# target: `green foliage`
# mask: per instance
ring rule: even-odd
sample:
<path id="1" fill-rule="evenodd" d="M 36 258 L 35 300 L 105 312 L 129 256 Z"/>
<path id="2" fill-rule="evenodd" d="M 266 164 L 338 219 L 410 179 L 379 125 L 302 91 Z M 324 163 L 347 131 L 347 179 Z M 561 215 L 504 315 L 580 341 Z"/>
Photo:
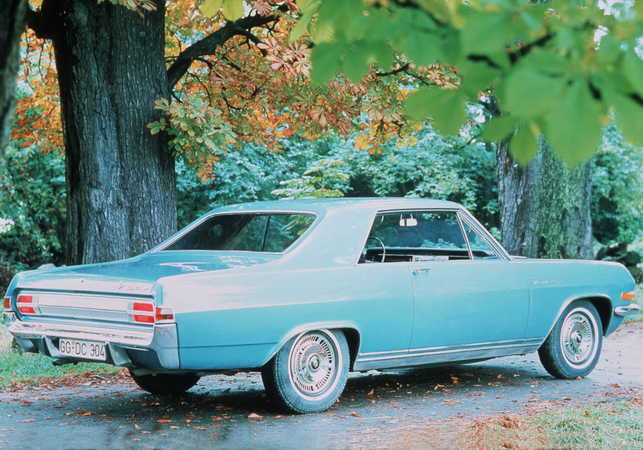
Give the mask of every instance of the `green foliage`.
<path id="1" fill-rule="evenodd" d="M 436 87 L 408 86 L 413 91 L 406 103 L 406 113 L 413 118 L 432 116 L 437 130 L 446 134 L 456 134 L 465 117 L 465 103 L 477 101 L 482 90 L 494 91 L 503 115 L 523 126 L 517 134 L 504 127 L 501 138 L 511 137 L 510 152 L 522 163 L 533 157 L 539 133 L 543 135 L 561 159 L 571 165 L 584 161 L 597 151 L 601 143 L 601 128 L 608 111 L 613 110 L 627 142 L 643 143 L 643 61 L 638 52 L 639 38 L 643 33 L 643 9 L 638 2 L 605 2 L 565 1 L 553 2 L 478 0 L 464 2 L 433 0 L 394 2 L 323 0 L 316 18 L 300 18 L 310 21 L 311 37 L 315 44 L 311 57 L 313 64 L 312 81 L 325 84 L 338 70 L 354 82 L 360 82 L 373 63 L 388 71 L 394 54 L 418 65 L 427 65 L 435 61 L 455 67 L 459 76 L 457 82 L 444 88 Z M 596 42 L 597 30 L 604 32 L 601 42 Z M 497 126 L 494 135 L 500 136 Z"/>
<path id="2" fill-rule="evenodd" d="M 270 198 L 270 193 L 279 186 L 280 182 L 289 178 L 296 172 L 295 161 L 291 162 L 283 155 L 267 152 L 263 149 L 247 144 L 242 150 L 232 150 L 213 167 L 213 179 L 207 177 L 204 183 L 197 171 L 181 160 L 177 162 L 177 187 L 178 227 L 182 228 L 206 212 L 216 207 L 230 204 L 266 200 Z M 293 159 L 297 160 L 297 155 L 293 155 Z"/>
<path id="3" fill-rule="evenodd" d="M 0 170 L 0 218 L 10 221 L 4 228 L 5 232 L 0 232 L 0 261 L 6 265 L 13 265 L 17 269 L 32 267 L 48 262 L 53 262 L 59 266 L 64 260 L 66 208 L 65 199 L 64 159 L 62 155 L 55 153 L 40 153 L 35 146 L 20 147 L 15 142 L 6 149 Z"/>
<path id="4" fill-rule="evenodd" d="M 643 179 L 641 175 L 643 171 L 643 148 L 636 147 L 623 141 L 621 133 L 614 125 L 605 127 L 601 149 L 596 156 L 594 165 L 591 207 L 592 211 L 592 223 L 594 235 L 597 240 L 604 244 L 614 241 L 632 242 L 643 235 Z"/>
<path id="5" fill-rule="evenodd" d="M 321 198 L 342 197 L 349 188 L 348 181 L 350 177 L 343 169 L 345 162 L 337 159 L 322 159 L 312 163 L 303 174 L 302 177 L 280 182 L 281 188 L 272 191 L 272 195 L 277 197 L 294 199 L 299 198 Z"/>
<path id="6" fill-rule="evenodd" d="M 268 153 L 251 145 L 231 153 L 214 166 L 215 179 L 202 183 L 196 173 L 180 162 L 178 168 L 179 225 L 183 226 L 214 207 L 232 203 L 280 198 L 356 196 L 364 197 L 383 196 L 400 197 L 409 196 L 450 200 L 464 204 L 486 225 L 492 229 L 498 226 L 497 179 L 495 153 L 492 147 L 478 140 L 482 129 L 479 121 L 483 121 L 483 110 L 480 106 L 470 107 L 470 121 L 457 136 L 445 137 L 428 125 L 407 139 L 406 145 L 401 147 L 391 144 L 382 146 L 380 154 L 354 148 L 358 135 L 347 141 L 335 135 L 312 142 L 296 136 L 282 140 L 283 151 L 278 154 Z"/>
<path id="7" fill-rule="evenodd" d="M 408 196 L 448 200 L 460 203 L 475 213 L 482 223 L 490 228 L 499 227 L 497 195 L 497 174 L 494 148 L 479 140 L 482 127 L 475 119 L 483 120 L 483 108 L 476 106 L 469 109 L 470 122 L 455 136 L 443 136 L 431 126 L 426 126 L 408 140 L 407 145 L 400 147 L 391 144 L 384 147 L 381 153 L 370 155 L 368 152 L 357 150 L 348 144 L 340 147 L 331 153 L 347 162 L 351 175 L 351 196 L 380 196 L 399 197 Z"/>
<path id="8" fill-rule="evenodd" d="M 164 130 L 173 137 L 170 143 L 170 148 L 174 151 L 176 158 L 197 169 L 200 178 L 205 181 L 213 166 L 224 153 L 222 149 L 229 143 L 235 143 L 235 133 L 229 123 L 221 118 L 221 112 L 196 95 L 187 94 L 184 102 L 170 102 L 166 99 L 156 100 L 156 108 L 164 112 L 170 119 L 169 123 L 165 118 L 147 125 L 153 135 Z"/>

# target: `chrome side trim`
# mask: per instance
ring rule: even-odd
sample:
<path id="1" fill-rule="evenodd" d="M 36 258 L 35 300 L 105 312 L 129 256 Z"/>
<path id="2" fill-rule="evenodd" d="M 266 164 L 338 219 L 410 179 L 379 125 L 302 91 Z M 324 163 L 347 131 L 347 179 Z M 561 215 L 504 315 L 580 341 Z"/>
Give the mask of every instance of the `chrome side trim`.
<path id="1" fill-rule="evenodd" d="M 387 352 L 375 357 L 376 353 L 360 354 L 354 365 L 354 370 L 360 371 L 364 370 L 381 369 L 397 367 L 404 367 L 434 365 L 452 362 L 462 362 L 488 359 L 497 357 L 530 353 L 536 351 L 542 343 L 544 338 L 522 340 L 506 341 L 492 343 L 485 343 L 417 349 L 412 350 L 404 354 L 400 352 Z"/>
<path id="2" fill-rule="evenodd" d="M 617 308 L 614 309 L 614 314 L 622 317 L 639 314 L 641 310 L 640 306 L 636 304 L 629 304 L 631 305 L 615 307 Z"/>

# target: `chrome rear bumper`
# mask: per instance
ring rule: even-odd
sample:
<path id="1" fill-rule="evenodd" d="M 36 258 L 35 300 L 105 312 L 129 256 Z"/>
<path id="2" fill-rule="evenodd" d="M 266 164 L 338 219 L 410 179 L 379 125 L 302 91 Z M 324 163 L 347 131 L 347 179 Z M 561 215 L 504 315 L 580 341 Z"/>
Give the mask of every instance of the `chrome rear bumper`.
<path id="1" fill-rule="evenodd" d="M 107 363 L 132 368 L 140 368 L 166 370 L 175 370 L 180 368 L 177 327 L 175 323 L 163 324 L 157 324 L 143 327 L 96 324 L 76 324 L 65 321 L 58 322 L 32 321 L 27 322 L 18 320 L 15 313 L 5 313 L 5 323 L 24 351 L 35 353 L 39 352 L 56 359 L 76 361 L 61 353 L 58 348 L 58 338 L 104 342 L 109 352 Z"/>

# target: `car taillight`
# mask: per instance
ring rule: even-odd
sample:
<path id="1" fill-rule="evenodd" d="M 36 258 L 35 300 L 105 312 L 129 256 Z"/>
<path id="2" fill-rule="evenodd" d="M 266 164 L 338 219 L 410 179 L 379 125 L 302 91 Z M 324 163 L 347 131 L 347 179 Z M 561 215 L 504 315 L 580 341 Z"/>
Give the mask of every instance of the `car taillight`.
<path id="1" fill-rule="evenodd" d="M 134 321 L 140 323 L 155 323 L 154 307 L 153 303 L 143 302 L 134 302 L 132 308 Z"/>
<path id="2" fill-rule="evenodd" d="M 36 314 L 36 311 L 34 303 L 34 297 L 31 295 L 19 295 L 17 298 L 16 304 L 19 312 L 23 314 Z"/>
<path id="3" fill-rule="evenodd" d="M 174 317 L 172 308 L 168 307 L 157 307 L 156 310 L 156 321 L 173 321 Z"/>
<path id="4" fill-rule="evenodd" d="M 7 312 L 11 311 L 10 298 L 11 297 L 4 297 L 3 306 L 4 311 Z"/>

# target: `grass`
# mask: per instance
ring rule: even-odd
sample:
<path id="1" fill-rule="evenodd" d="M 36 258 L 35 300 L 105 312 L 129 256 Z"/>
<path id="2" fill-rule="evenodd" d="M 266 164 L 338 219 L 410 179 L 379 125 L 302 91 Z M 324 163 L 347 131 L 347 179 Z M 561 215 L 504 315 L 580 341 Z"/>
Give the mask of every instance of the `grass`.
<path id="1" fill-rule="evenodd" d="M 612 404 L 603 404 L 576 410 L 568 410 L 555 413 L 539 414 L 531 424 L 546 431 L 551 443 L 563 448 L 622 449 L 641 449 L 643 445 L 643 399 L 638 398 L 624 403 Z"/>
<path id="2" fill-rule="evenodd" d="M 430 425 L 426 428 L 417 428 L 396 433 L 392 441 L 393 447 L 405 448 L 410 450 L 427 448 L 440 449 L 500 450 L 504 449 L 523 450 L 631 450 L 643 448 L 643 399 L 639 398 L 625 402 L 584 406 L 579 408 L 542 412 L 538 414 L 525 416 L 503 415 L 482 420 L 462 419 L 454 419 Z"/>
<path id="3" fill-rule="evenodd" d="M 53 359 L 41 354 L 23 353 L 22 351 L 11 348 L 12 337 L 4 324 L 0 324 L 0 388 L 20 384 L 34 384 L 45 380 L 66 378 L 89 373 L 107 373 L 122 370 L 122 368 L 98 363 L 80 363 L 76 365 L 52 366 Z"/>

